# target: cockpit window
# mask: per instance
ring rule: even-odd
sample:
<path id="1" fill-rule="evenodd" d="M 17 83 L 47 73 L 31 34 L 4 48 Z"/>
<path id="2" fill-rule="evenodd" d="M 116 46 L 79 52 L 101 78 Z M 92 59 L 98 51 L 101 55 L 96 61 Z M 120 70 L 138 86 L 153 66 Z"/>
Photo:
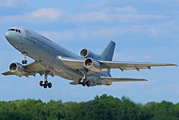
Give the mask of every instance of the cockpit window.
<path id="1" fill-rule="evenodd" d="M 17 29 L 10 29 L 7 31 L 15 31 L 19 33 L 21 33 L 21 31 Z"/>
<path id="2" fill-rule="evenodd" d="M 16 29 L 9 29 L 9 31 L 16 31 Z"/>

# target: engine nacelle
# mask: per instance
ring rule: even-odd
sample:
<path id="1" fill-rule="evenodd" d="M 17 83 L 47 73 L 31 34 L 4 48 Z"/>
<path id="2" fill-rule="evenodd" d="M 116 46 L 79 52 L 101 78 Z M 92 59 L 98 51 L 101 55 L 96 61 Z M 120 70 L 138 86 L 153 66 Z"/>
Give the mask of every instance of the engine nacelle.
<path id="1" fill-rule="evenodd" d="M 24 67 L 19 63 L 11 63 L 9 66 L 9 68 L 10 72 L 11 72 L 20 77 L 24 75 L 25 74 Z"/>
<path id="2" fill-rule="evenodd" d="M 80 56 L 83 58 L 90 58 L 88 57 L 93 58 L 99 60 L 100 58 L 100 57 L 89 50 L 87 49 L 82 49 L 80 52 Z"/>
<path id="3" fill-rule="evenodd" d="M 101 64 L 99 62 L 92 58 L 87 58 L 84 63 L 84 66 L 91 71 L 96 72 L 101 72 L 108 71 L 108 69 L 104 68 L 102 68 Z"/>

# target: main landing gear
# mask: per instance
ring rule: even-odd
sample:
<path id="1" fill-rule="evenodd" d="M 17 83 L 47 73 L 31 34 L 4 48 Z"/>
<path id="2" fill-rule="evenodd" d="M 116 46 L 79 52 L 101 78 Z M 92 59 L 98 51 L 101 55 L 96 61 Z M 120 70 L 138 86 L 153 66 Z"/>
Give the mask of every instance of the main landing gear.
<path id="1" fill-rule="evenodd" d="M 82 86 L 88 85 L 86 86 L 90 87 L 90 81 L 85 79 L 79 79 L 78 83 L 81 84 L 82 84 Z"/>
<path id="2" fill-rule="evenodd" d="M 39 84 L 41 85 L 39 86 L 44 86 L 42 87 L 47 88 L 47 85 L 49 89 L 50 88 L 52 87 L 52 83 L 49 82 L 48 84 L 47 77 L 50 72 L 51 71 L 46 71 L 45 73 L 44 82 L 42 81 L 41 80 Z"/>

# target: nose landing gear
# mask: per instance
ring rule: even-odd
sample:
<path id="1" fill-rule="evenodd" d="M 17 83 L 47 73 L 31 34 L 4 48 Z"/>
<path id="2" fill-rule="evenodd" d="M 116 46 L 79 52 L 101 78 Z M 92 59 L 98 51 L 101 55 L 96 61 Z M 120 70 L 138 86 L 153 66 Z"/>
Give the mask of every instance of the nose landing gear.
<path id="1" fill-rule="evenodd" d="M 27 60 L 22 60 L 22 64 L 27 64 Z"/>
<path id="2" fill-rule="evenodd" d="M 41 82 L 39 83 L 42 88 L 43 85 L 44 88 L 48 88 L 46 87 L 51 88 L 52 87 L 52 83 L 49 82 L 48 84 L 47 77 L 50 72 L 51 71 L 47 71 L 45 72 L 44 83 L 43 81 L 39 81 Z"/>
<path id="3" fill-rule="evenodd" d="M 27 59 L 26 61 L 27 56 L 26 58 L 27 54 L 25 52 L 21 54 L 25 55 L 24 56 L 24 60 L 22 60 L 22 64 L 27 64 Z"/>

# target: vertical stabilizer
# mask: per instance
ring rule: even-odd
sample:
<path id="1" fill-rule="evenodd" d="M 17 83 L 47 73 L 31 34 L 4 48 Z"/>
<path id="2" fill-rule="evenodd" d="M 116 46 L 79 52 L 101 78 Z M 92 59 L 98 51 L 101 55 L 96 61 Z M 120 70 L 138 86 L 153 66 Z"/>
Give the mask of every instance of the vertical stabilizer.
<path id="1" fill-rule="evenodd" d="M 101 60 L 106 61 L 112 61 L 114 51 L 115 47 L 115 42 L 111 41 L 109 43 L 103 51 L 100 56 L 101 58 Z"/>

